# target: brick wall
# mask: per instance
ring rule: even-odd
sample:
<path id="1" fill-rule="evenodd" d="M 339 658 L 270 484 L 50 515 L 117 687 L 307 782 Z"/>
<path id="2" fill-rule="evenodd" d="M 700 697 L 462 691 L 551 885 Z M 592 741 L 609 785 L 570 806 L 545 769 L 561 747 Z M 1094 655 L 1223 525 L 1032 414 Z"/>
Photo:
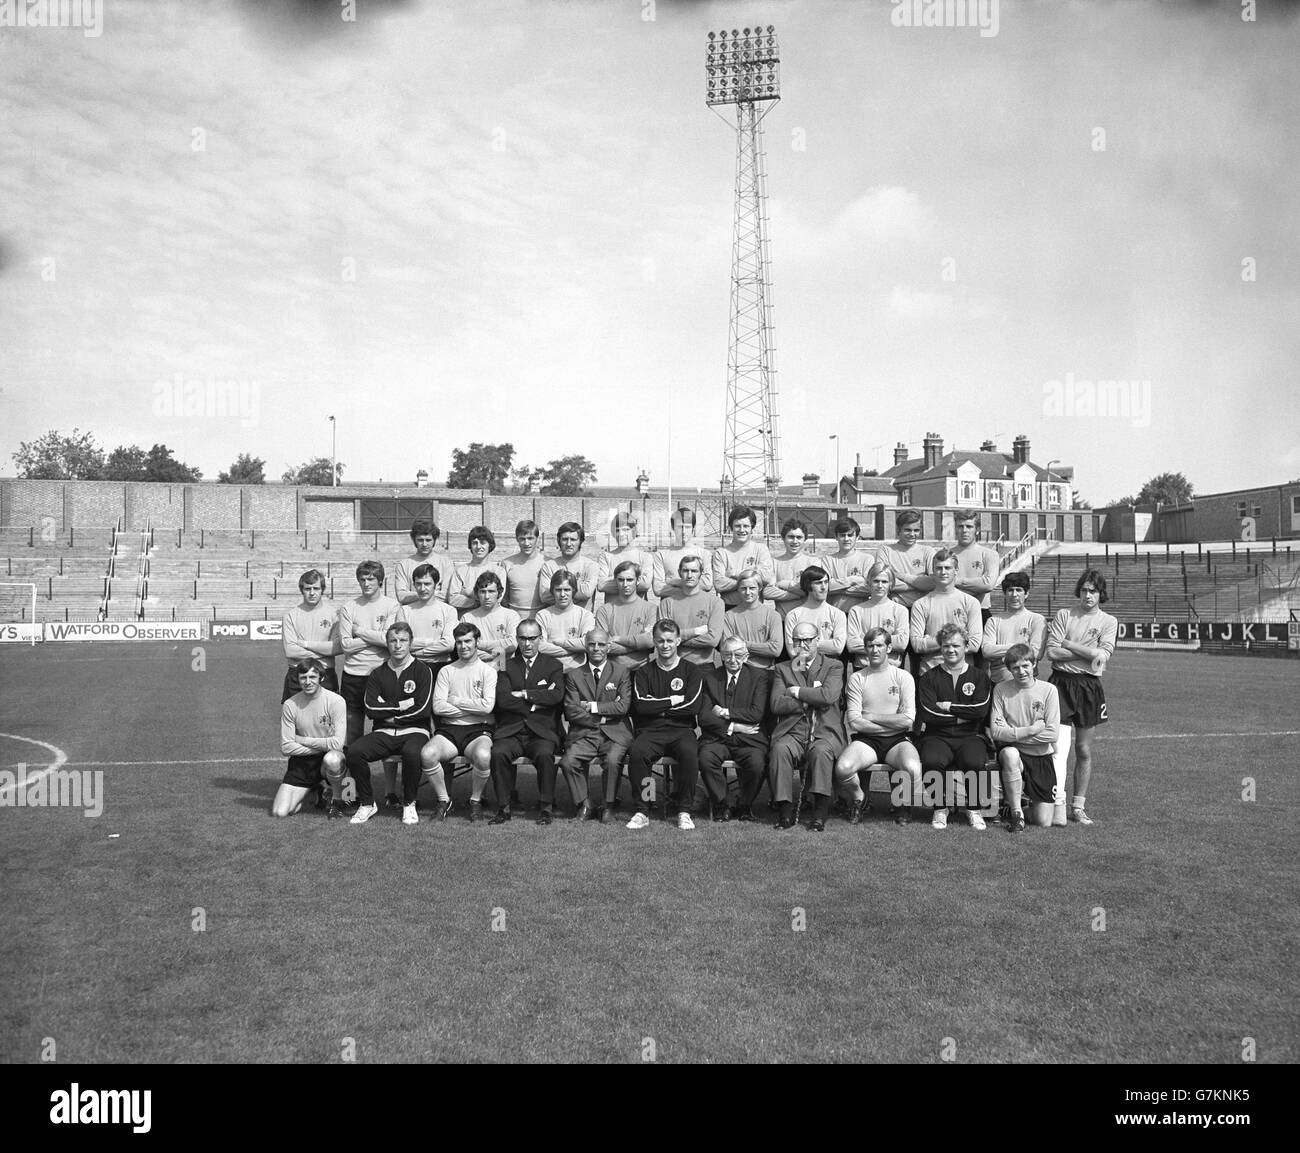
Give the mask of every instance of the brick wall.
<path id="1" fill-rule="evenodd" d="M 270 531 L 293 531 L 303 527 L 299 522 L 298 503 L 299 489 L 293 487 L 249 485 L 244 488 L 247 522 L 245 527 Z"/>
<path id="2" fill-rule="evenodd" d="M 59 481 L 34 481 L 14 479 L 0 481 L 4 491 L 4 498 L 0 505 L 1 524 L 6 527 L 41 527 L 43 517 L 52 517 L 58 529 L 64 528 L 64 483 Z"/>
<path id="3" fill-rule="evenodd" d="M 243 486 L 223 484 L 219 485 L 187 485 L 188 492 L 187 527 L 211 529 L 240 529 L 244 527 L 241 514 L 241 490 Z"/>
<path id="4" fill-rule="evenodd" d="M 109 528 L 119 519 L 125 517 L 124 485 L 120 482 L 53 482 L 36 482 L 55 485 L 65 493 L 65 519 L 70 526 L 91 528 Z"/>

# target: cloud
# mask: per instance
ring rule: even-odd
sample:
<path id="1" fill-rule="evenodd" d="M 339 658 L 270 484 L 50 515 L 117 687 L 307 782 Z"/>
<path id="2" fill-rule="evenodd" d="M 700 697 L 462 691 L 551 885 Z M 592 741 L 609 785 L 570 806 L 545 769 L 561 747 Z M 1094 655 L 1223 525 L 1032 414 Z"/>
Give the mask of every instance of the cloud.
<path id="1" fill-rule="evenodd" d="M 832 229 L 841 239 L 866 241 L 875 244 L 924 244 L 932 241 L 935 231 L 934 211 L 922 201 L 918 193 L 903 187 L 880 185 L 871 188 L 844 208 L 833 221 Z"/>

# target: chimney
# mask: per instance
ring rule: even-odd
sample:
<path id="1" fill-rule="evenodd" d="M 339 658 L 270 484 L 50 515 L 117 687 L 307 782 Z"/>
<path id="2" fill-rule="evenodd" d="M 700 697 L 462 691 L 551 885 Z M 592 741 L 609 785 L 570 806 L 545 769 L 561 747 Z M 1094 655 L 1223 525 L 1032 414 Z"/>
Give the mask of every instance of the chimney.
<path id="1" fill-rule="evenodd" d="M 649 494 L 650 482 L 650 478 L 644 469 L 641 469 L 636 478 L 635 484 L 638 495 L 645 496 Z"/>
<path id="2" fill-rule="evenodd" d="M 997 451 L 995 441 L 991 439 L 986 439 L 981 443 L 980 448 L 981 452 L 993 453 Z"/>
<path id="3" fill-rule="evenodd" d="M 853 481 L 855 489 L 860 491 L 862 487 L 864 479 L 864 471 L 861 465 L 860 453 L 855 454 L 855 463 L 853 471 Z"/>
<path id="4" fill-rule="evenodd" d="M 541 472 L 533 472 L 528 475 L 526 482 L 525 494 L 532 495 L 538 493 L 540 488 Z"/>
<path id="5" fill-rule="evenodd" d="M 806 498 L 815 498 L 821 496 L 819 483 L 820 479 L 819 474 L 813 473 L 808 473 L 802 475 L 802 496 Z"/>
<path id="6" fill-rule="evenodd" d="M 1020 465 L 1028 462 L 1030 449 L 1030 441 L 1024 434 L 1020 434 L 1013 440 L 1013 458 L 1016 464 Z"/>
<path id="7" fill-rule="evenodd" d="M 908 459 L 908 450 L 906 445 L 902 442 L 897 442 L 894 451 L 894 466 L 897 467 L 905 464 Z"/>
<path id="8" fill-rule="evenodd" d="M 924 451 L 924 464 L 927 471 L 934 468 L 943 454 L 943 439 L 936 433 L 927 433 L 923 441 Z"/>
<path id="9" fill-rule="evenodd" d="M 416 473 L 415 483 L 417 488 L 422 488 L 427 486 L 428 482 L 428 473 L 426 469 L 421 469 Z"/>

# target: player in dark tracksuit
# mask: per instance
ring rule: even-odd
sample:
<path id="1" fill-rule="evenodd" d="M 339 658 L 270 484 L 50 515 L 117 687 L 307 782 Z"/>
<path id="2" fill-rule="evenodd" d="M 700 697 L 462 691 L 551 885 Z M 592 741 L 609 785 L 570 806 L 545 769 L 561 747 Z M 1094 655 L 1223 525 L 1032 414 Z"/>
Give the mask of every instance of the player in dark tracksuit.
<path id="1" fill-rule="evenodd" d="M 689 816 L 698 775 L 698 745 L 695 730 L 697 716 L 704 703 L 702 667 L 679 658 L 680 630 L 675 621 L 661 618 L 653 627 L 656 657 L 634 671 L 631 713 L 636 733 L 628 754 L 629 780 L 633 784 L 636 812 L 628 827 L 643 827 L 648 818 L 649 798 L 646 786 L 653 762 L 666 754 L 677 760 L 677 798 L 681 811 L 679 827 L 694 828 Z"/>

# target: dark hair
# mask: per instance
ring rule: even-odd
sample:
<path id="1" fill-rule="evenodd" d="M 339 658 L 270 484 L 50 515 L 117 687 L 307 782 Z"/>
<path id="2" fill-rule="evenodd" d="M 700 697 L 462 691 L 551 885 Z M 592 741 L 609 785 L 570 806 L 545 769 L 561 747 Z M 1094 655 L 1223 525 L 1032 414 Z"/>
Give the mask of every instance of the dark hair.
<path id="1" fill-rule="evenodd" d="M 412 572 L 412 582 L 426 576 L 432 576 L 436 588 L 436 586 L 442 577 L 438 569 L 432 565 L 425 563 L 416 567 Z"/>
<path id="2" fill-rule="evenodd" d="M 556 539 L 557 543 L 560 536 L 566 533 L 575 533 L 579 539 L 580 545 L 585 542 L 585 530 L 581 524 L 577 522 L 569 521 L 561 524 L 556 530 Z"/>
<path id="3" fill-rule="evenodd" d="M 504 592 L 504 587 L 499 576 L 495 571 L 490 570 L 480 574 L 477 578 L 474 585 L 474 592 L 477 593 L 483 588 L 489 585 L 495 585 L 499 593 Z"/>
<path id="4" fill-rule="evenodd" d="M 808 530 L 804 523 L 798 518 L 792 517 L 785 521 L 780 528 L 780 535 L 783 539 L 787 533 L 796 529 L 804 533 L 806 538 L 808 535 Z"/>
<path id="5" fill-rule="evenodd" d="M 326 666 L 323 660 L 315 658 L 307 658 L 296 661 L 293 667 L 295 674 L 299 675 L 314 670 L 323 677 L 326 671 Z"/>
<path id="6" fill-rule="evenodd" d="M 320 584 L 323 590 L 326 584 L 326 580 L 320 570 L 312 568 L 303 573 L 299 578 L 298 585 L 300 592 L 308 584 Z"/>
<path id="7" fill-rule="evenodd" d="M 578 580 L 572 572 L 566 569 L 562 568 L 556 570 L 552 575 L 549 583 L 549 587 L 553 593 L 561 584 L 569 584 L 576 592 L 578 588 Z"/>
<path id="8" fill-rule="evenodd" d="M 358 580 L 365 574 L 369 573 L 374 575 L 381 586 L 384 582 L 385 578 L 385 572 L 383 564 L 374 560 L 364 560 L 358 565 L 356 571 L 356 576 Z"/>
<path id="9" fill-rule="evenodd" d="M 1028 592 L 1031 586 L 1031 582 L 1029 577 L 1024 571 L 1016 571 L 1007 574 L 1003 579 L 1000 586 L 1004 592 L 1016 587 L 1021 588 Z"/>
<path id="10" fill-rule="evenodd" d="M 437 524 L 430 519 L 420 518 L 413 521 L 410 531 L 410 536 L 413 542 L 419 535 L 431 535 L 436 543 L 441 534 Z"/>
<path id="11" fill-rule="evenodd" d="M 888 645 L 892 637 L 887 630 L 879 626 L 874 626 L 866 630 L 863 637 L 864 646 L 877 636 L 884 638 Z"/>
<path id="12" fill-rule="evenodd" d="M 622 572 L 629 569 L 633 570 L 638 578 L 640 577 L 640 566 L 634 562 L 629 560 L 624 560 L 615 566 L 612 576 L 616 577 Z"/>
<path id="13" fill-rule="evenodd" d="M 685 563 L 693 561 L 700 565 L 702 575 L 704 570 L 704 566 L 702 557 L 696 554 L 688 554 L 682 556 L 678 563 L 678 574 L 680 577 L 681 568 Z"/>
<path id="14" fill-rule="evenodd" d="M 801 573 L 799 579 L 801 589 L 805 594 L 809 593 L 812 584 L 828 578 L 830 573 L 819 565 L 808 565 Z"/>
<path id="15" fill-rule="evenodd" d="M 733 527 L 739 520 L 748 519 L 752 527 L 756 528 L 758 519 L 756 514 L 753 509 L 746 505 L 735 505 L 728 514 L 727 524 L 729 528 Z"/>
<path id="16" fill-rule="evenodd" d="M 688 523 L 691 527 L 695 527 L 696 523 L 696 515 L 692 509 L 684 507 L 680 507 L 672 515 L 669 522 L 674 525 L 682 526 Z"/>
<path id="17" fill-rule="evenodd" d="M 1076 598 L 1081 595 L 1081 591 L 1085 583 L 1091 583 L 1099 593 L 1099 605 L 1108 602 L 1107 583 L 1105 576 L 1096 569 L 1089 568 L 1084 570 L 1077 581 L 1074 590 Z"/>
<path id="18" fill-rule="evenodd" d="M 936 640 L 941 646 L 945 640 L 954 635 L 961 636 L 965 641 L 966 635 L 960 626 L 950 622 L 940 627 L 936 635 Z"/>
<path id="19" fill-rule="evenodd" d="M 897 513 L 896 520 L 896 527 L 900 528 L 908 524 L 922 522 L 922 517 L 920 512 L 912 509 L 906 509 Z"/>
<path id="20" fill-rule="evenodd" d="M 660 618 L 652 628 L 652 636 L 658 636 L 670 633 L 680 636 L 680 627 L 675 620 L 668 618 Z"/>
<path id="21" fill-rule="evenodd" d="M 409 637 L 413 639 L 413 631 L 407 621 L 403 620 L 392 622 L 385 630 L 385 638 L 395 632 L 403 632 Z"/>
<path id="22" fill-rule="evenodd" d="M 458 639 L 463 636 L 472 635 L 476 640 L 481 639 L 481 632 L 476 625 L 469 621 L 463 620 L 453 628 L 452 633 L 454 639 Z"/>
<path id="23" fill-rule="evenodd" d="M 516 538 L 526 533 L 531 533 L 536 535 L 540 535 L 536 522 L 530 519 L 519 520 L 515 528 L 515 534 Z"/>
<path id="24" fill-rule="evenodd" d="M 1018 643 L 1010 646 L 1003 655 L 1002 663 L 1008 670 L 1015 664 L 1024 659 L 1033 657 L 1033 653 L 1029 646 L 1022 643 Z"/>
<path id="25" fill-rule="evenodd" d="M 479 525 L 472 528 L 467 535 L 467 546 L 474 543 L 477 540 L 482 540 L 487 542 L 489 547 L 488 552 L 494 551 L 496 547 L 496 543 L 494 535 L 487 527 Z"/>
<path id="26" fill-rule="evenodd" d="M 831 530 L 833 535 L 851 531 L 856 535 L 861 535 L 861 528 L 858 522 L 852 517 L 843 517 L 836 520 L 833 525 Z"/>

